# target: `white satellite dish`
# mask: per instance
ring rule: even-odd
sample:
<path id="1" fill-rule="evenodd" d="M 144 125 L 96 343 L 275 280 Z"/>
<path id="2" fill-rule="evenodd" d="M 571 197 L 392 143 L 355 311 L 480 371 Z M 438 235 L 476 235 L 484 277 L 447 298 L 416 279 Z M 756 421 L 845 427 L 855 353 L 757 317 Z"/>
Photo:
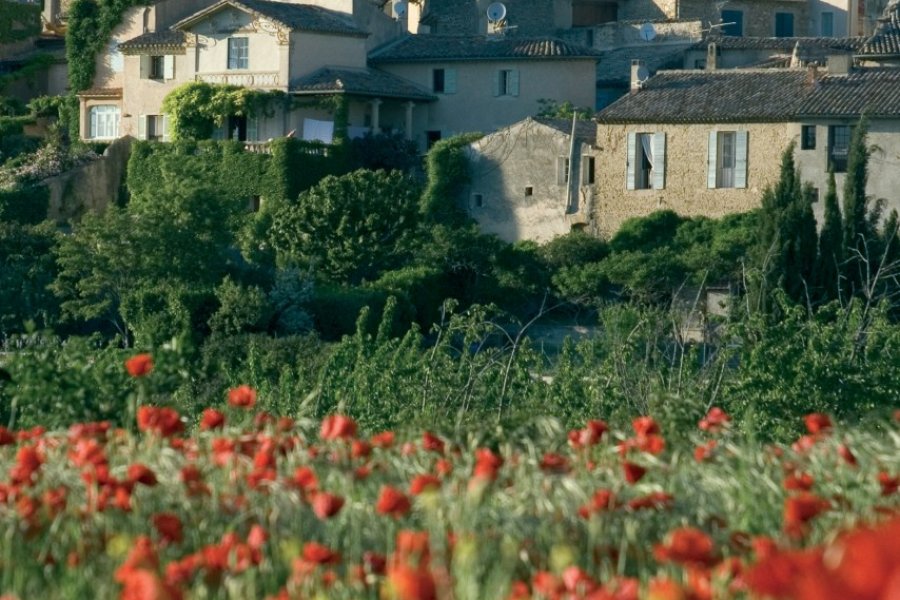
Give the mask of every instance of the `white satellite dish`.
<path id="1" fill-rule="evenodd" d="M 393 3 L 392 7 L 392 11 L 394 18 L 400 18 L 404 17 L 407 13 L 408 7 L 408 3 L 404 0 L 400 0 Z"/>
<path id="2" fill-rule="evenodd" d="M 640 36 L 643 40 L 648 41 L 652 41 L 656 36 L 656 32 L 654 27 L 650 22 L 644 23 L 640 29 Z"/>
<path id="3" fill-rule="evenodd" d="M 487 17 L 490 22 L 495 23 L 505 19 L 507 12 L 506 6 L 500 2 L 494 2 L 487 7 Z"/>

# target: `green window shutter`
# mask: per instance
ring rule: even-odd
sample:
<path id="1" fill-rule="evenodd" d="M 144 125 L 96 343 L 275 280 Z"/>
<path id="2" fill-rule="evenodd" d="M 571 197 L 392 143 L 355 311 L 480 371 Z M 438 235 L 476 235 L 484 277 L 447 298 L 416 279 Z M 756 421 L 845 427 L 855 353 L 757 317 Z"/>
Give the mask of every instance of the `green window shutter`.
<path id="1" fill-rule="evenodd" d="M 508 89 L 509 95 L 514 96 L 519 96 L 519 69 L 513 69 L 508 72 Z"/>
<path id="2" fill-rule="evenodd" d="M 747 187 L 747 169 L 748 147 L 748 132 L 745 130 L 736 132 L 735 164 L 734 187 L 743 189 Z"/>
<path id="3" fill-rule="evenodd" d="M 627 133 L 627 148 L 626 171 L 626 190 L 634 190 L 635 188 L 636 153 L 636 147 L 637 133 Z"/>
<path id="4" fill-rule="evenodd" d="M 652 185 L 653 189 L 660 190 L 665 188 L 666 150 L 666 134 L 663 132 L 655 132 L 652 138 L 653 164 L 653 178 Z"/>
<path id="5" fill-rule="evenodd" d="M 174 79 L 175 75 L 175 55 L 165 55 L 164 60 L 164 79 L 169 80 Z"/>
<path id="6" fill-rule="evenodd" d="M 457 73 L 456 69 L 451 69 L 447 68 L 449 69 L 445 69 L 444 92 L 446 94 L 455 94 L 457 90 Z"/>
<path id="7" fill-rule="evenodd" d="M 708 138 L 708 158 L 707 181 L 707 186 L 710 190 L 716 188 L 717 172 L 717 131 L 710 131 Z"/>
<path id="8" fill-rule="evenodd" d="M 139 115 L 138 120 L 138 139 L 145 140 L 147 139 L 147 115 Z"/>

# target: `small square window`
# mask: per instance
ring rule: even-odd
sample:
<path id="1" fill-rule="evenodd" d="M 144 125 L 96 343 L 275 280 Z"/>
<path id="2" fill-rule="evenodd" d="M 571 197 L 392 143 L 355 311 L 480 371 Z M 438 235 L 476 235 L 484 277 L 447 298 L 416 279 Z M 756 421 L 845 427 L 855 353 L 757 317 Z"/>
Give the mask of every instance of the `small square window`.
<path id="1" fill-rule="evenodd" d="M 473 194 L 472 198 L 473 200 L 473 205 L 477 208 L 481 208 L 483 205 L 483 195 L 481 194 Z"/>
<path id="2" fill-rule="evenodd" d="M 249 69 L 248 50 L 248 38 L 243 37 L 241 38 L 228 38 L 228 69 Z"/>
<path id="3" fill-rule="evenodd" d="M 816 149 L 816 127 L 813 125 L 803 125 L 801 132 L 801 149 L 805 150 Z"/>
<path id="4" fill-rule="evenodd" d="M 445 90 L 445 69 L 433 69 L 433 92 L 438 93 L 443 93 Z"/>
<path id="5" fill-rule="evenodd" d="M 815 203 L 819 202 L 820 196 L 820 192 L 819 188 L 811 188 L 812 196 L 812 202 Z"/>
<path id="6" fill-rule="evenodd" d="M 526 186 L 525 189 L 525 196 L 528 197 L 533 196 L 534 190 L 533 186 Z"/>
<path id="7" fill-rule="evenodd" d="M 589 185 L 595 183 L 595 157 L 591 155 L 583 155 L 581 166 L 582 171 L 581 184 L 584 185 Z"/>
<path id="8" fill-rule="evenodd" d="M 150 69 L 149 78 L 159 80 L 164 79 L 165 71 L 165 56 L 150 56 Z"/>

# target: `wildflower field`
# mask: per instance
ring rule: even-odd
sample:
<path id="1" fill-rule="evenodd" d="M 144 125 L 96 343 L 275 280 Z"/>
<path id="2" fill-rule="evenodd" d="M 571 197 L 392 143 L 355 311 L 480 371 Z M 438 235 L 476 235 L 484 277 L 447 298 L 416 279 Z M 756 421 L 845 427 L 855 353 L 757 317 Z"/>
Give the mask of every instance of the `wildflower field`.
<path id="1" fill-rule="evenodd" d="M 890 600 L 900 598 L 900 434 L 897 419 L 859 429 L 843 429 L 820 413 L 805 417 L 806 434 L 788 445 L 764 445 L 736 434 L 726 413 L 713 407 L 691 436 L 693 446 L 671 447 L 652 416 L 636 416 L 629 430 L 615 431 L 599 418 L 566 433 L 553 418 L 539 418 L 515 431 L 473 433 L 464 439 L 448 439 L 425 430 L 362 432 L 352 418 L 335 414 L 319 421 L 270 416 L 257 409 L 257 392 L 246 385 L 231 389 L 221 406 L 206 409 L 198 423 L 187 423 L 173 408 L 135 405 L 133 427 L 121 430 L 105 422 L 77 424 L 62 431 L 0 429 L 0 592 L 3 598 L 98 598 L 153 599 L 201 598 L 536 599 L 633 599 L 776 598 Z M 128 361 L 131 376 L 144 377 L 153 367 L 146 355 Z"/>

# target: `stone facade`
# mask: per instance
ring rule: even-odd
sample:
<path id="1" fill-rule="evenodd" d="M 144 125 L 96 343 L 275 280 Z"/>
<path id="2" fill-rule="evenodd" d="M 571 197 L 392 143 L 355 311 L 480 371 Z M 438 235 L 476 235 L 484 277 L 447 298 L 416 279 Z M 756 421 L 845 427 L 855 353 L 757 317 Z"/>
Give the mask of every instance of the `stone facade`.
<path id="1" fill-rule="evenodd" d="M 806 36 L 811 34 L 810 29 L 809 3 L 805 0 L 732 0 L 724 6 L 723 10 L 742 12 L 743 27 L 741 35 L 753 37 L 769 37 L 776 36 L 776 13 L 784 13 L 793 15 L 793 32 L 787 36 Z M 722 14 L 715 3 L 704 0 L 682 0 L 679 4 L 679 19 L 700 19 L 705 23 L 714 25 L 722 23 Z"/>
<path id="2" fill-rule="evenodd" d="M 705 216 L 717 218 L 733 213 L 751 210 L 759 206 L 763 190 L 778 181 L 781 152 L 794 137 L 785 123 L 673 124 L 602 124 L 598 125 L 597 150 L 597 186 L 593 212 L 596 229 L 604 236 L 611 236 L 626 219 L 648 215 L 656 210 L 669 209 L 686 216 Z M 746 188 L 709 189 L 707 184 L 709 135 L 710 131 L 746 131 L 748 135 Z M 626 190 L 627 154 L 628 133 L 659 133 L 666 134 L 665 184 L 663 189 Z"/>
<path id="3" fill-rule="evenodd" d="M 495 234 L 509 243 L 527 239 L 542 243 L 586 224 L 589 216 L 593 193 L 592 175 L 586 172 L 595 161 L 592 144 L 578 138 L 572 153 L 571 135 L 532 119 L 527 119 L 487 136 L 469 146 L 470 182 L 461 200 L 484 233 Z M 571 151 L 574 161 L 570 169 L 571 177 L 567 182 L 564 170 Z"/>

